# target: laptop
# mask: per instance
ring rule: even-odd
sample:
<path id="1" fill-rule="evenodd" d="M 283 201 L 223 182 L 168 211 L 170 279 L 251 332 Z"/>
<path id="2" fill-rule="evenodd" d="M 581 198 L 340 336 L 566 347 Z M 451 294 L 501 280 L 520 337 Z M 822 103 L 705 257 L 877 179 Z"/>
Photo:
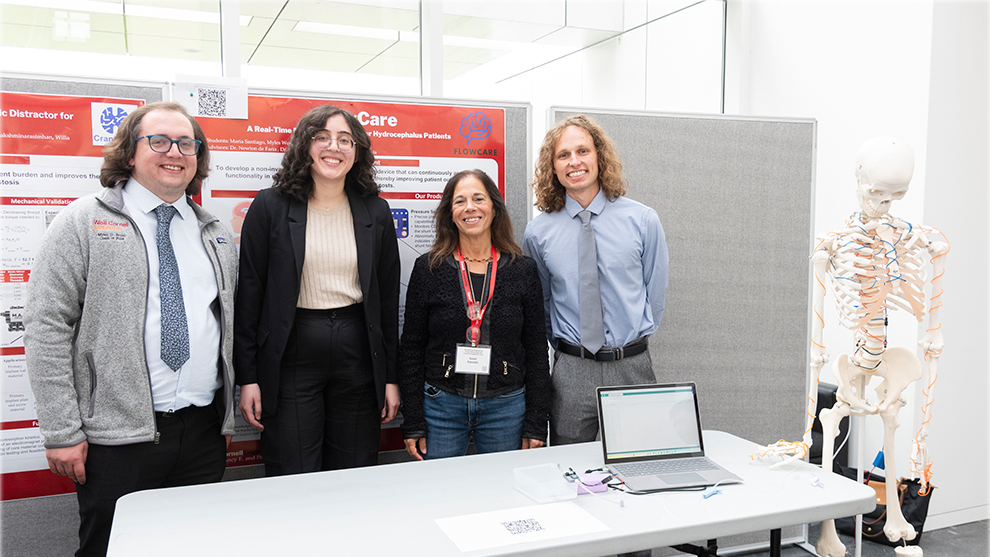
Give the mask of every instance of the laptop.
<path id="1" fill-rule="evenodd" d="M 663 384 L 603 387 L 597 389 L 599 421 L 605 465 L 633 491 L 671 490 L 743 482 L 739 477 L 705 457 L 696 385 L 692 382 Z"/>

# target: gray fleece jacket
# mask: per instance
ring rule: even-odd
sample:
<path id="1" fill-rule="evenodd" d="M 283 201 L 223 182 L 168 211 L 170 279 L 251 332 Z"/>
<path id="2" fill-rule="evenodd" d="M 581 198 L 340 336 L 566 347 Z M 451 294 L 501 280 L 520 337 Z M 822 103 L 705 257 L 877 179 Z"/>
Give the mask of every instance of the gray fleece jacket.
<path id="1" fill-rule="evenodd" d="M 157 435 L 149 372 L 145 356 L 144 329 L 149 271 L 147 250 L 138 227 L 124 209 L 123 183 L 74 201 L 53 220 L 43 239 L 31 272 L 24 321 L 27 370 L 35 397 L 40 428 L 47 448 L 63 448 L 85 442 L 102 445 L 122 445 L 156 440 Z M 199 221 L 204 244 L 214 267 L 219 293 L 218 317 L 221 323 L 220 372 L 224 390 L 218 398 L 223 434 L 234 433 L 232 344 L 233 306 L 238 258 L 231 233 L 220 221 L 187 198 Z"/>

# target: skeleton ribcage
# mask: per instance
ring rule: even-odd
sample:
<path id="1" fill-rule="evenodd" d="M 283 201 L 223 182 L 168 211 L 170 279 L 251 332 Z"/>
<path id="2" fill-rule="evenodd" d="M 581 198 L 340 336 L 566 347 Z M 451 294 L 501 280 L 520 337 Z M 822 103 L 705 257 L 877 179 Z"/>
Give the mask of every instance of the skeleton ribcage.
<path id="1" fill-rule="evenodd" d="M 924 315 L 924 251 L 919 245 L 917 232 L 901 230 L 884 225 L 879 230 L 868 233 L 855 229 L 837 238 L 834 244 L 836 248 L 829 262 L 828 272 L 835 296 L 837 310 L 841 324 L 850 329 L 859 329 L 884 319 L 888 310 L 902 309 L 911 312 L 920 322 Z"/>

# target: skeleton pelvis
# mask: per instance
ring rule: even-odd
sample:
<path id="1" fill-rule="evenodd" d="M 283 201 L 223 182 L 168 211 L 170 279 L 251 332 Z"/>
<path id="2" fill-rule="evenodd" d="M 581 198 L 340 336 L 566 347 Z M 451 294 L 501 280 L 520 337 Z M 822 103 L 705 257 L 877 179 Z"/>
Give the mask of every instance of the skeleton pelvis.
<path id="1" fill-rule="evenodd" d="M 847 354 L 839 355 L 834 364 L 833 372 L 838 382 L 837 398 L 851 407 L 855 412 L 873 414 L 884 410 L 892 403 L 900 398 L 901 394 L 908 385 L 922 377 L 922 365 L 913 352 L 903 347 L 891 347 L 884 352 L 880 363 L 875 370 L 867 371 L 852 364 Z M 876 388 L 878 405 L 873 406 L 866 403 L 864 393 L 853 391 L 853 387 L 858 383 L 860 376 L 866 376 L 864 386 L 869 384 L 875 375 L 884 379 Z"/>

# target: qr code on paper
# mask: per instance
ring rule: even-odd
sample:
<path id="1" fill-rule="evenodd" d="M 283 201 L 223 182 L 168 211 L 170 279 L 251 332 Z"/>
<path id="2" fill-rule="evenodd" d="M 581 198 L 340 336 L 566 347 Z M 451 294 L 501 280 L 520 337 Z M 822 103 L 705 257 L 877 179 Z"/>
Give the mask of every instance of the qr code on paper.
<path id="1" fill-rule="evenodd" d="M 526 519 L 507 522 L 502 522 L 502 525 L 513 535 L 531 533 L 545 530 L 536 519 L 529 518 L 531 519 Z"/>
<path id="2" fill-rule="evenodd" d="M 198 115 L 212 117 L 224 117 L 227 115 L 226 104 L 226 90 L 222 89 L 204 89 L 200 88 L 198 91 Z"/>

